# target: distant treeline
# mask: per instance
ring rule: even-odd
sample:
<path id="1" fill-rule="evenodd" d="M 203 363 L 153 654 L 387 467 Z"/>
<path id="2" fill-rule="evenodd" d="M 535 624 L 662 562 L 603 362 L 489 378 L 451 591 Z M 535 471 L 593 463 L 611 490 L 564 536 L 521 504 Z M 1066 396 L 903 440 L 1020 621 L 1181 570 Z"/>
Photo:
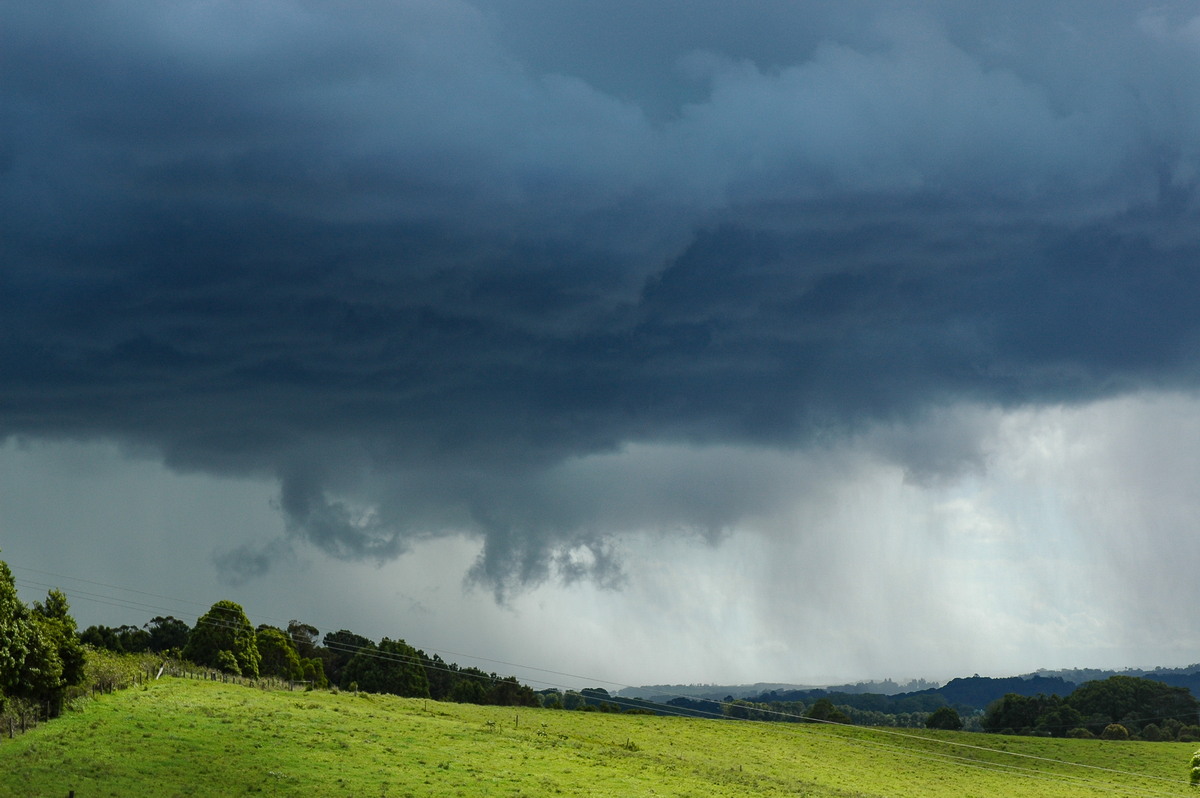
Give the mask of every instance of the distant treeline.
<path id="1" fill-rule="evenodd" d="M 81 642 L 94 647 L 120 653 L 158 652 L 236 675 L 254 678 L 274 677 L 308 684 L 315 688 L 335 686 L 340 689 L 490 705 L 538 706 L 540 702 L 530 687 L 520 684 L 514 676 L 503 677 L 472 667 L 463 667 L 413 648 L 400 639 L 384 638 L 378 642 L 348 630 L 331 631 L 318 640 L 319 629 L 295 619 L 284 629 L 265 624 L 253 627 L 239 604 L 220 600 L 191 627 L 177 618 L 157 616 L 143 626 L 91 626 L 78 635 Z"/>

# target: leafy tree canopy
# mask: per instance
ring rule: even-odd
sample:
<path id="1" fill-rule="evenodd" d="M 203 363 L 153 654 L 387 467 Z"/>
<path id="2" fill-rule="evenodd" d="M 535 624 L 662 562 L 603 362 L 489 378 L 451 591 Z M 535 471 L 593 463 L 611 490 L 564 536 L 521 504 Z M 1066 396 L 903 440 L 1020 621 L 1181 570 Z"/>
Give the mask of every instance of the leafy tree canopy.
<path id="1" fill-rule="evenodd" d="M 351 683 L 357 683 L 359 689 L 368 692 L 387 693 L 408 697 L 430 697 L 429 683 L 422 660 L 417 651 L 403 641 L 384 638 L 377 647 L 365 647 L 360 649 L 343 670 L 341 676 L 342 686 L 348 688 Z"/>
<path id="2" fill-rule="evenodd" d="M 77 636 L 76 626 L 65 595 L 57 589 L 50 590 L 44 603 L 36 601 L 32 610 L 19 600 L 12 572 L 4 561 L 0 561 L 0 704 L 5 696 L 12 696 L 60 704 L 67 687 L 83 680 L 85 652 Z"/>
<path id="3" fill-rule="evenodd" d="M 932 729 L 937 729 L 957 731 L 962 729 L 964 724 L 957 711 L 950 707 L 941 707 L 930 714 L 926 721 L 926 727 Z"/>
<path id="4" fill-rule="evenodd" d="M 158 653 L 177 649 L 182 650 L 187 644 L 190 634 L 190 628 L 184 621 L 177 619 L 172 616 L 156 616 L 143 627 L 150 633 L 149 650 Z"/>
<path id="5" fill-rule="evenodd" d="M 290 680 L 300 680 L 304 678 L 303 668 L 297 651 L 288 635 L 274 627 L 267 626 L 259 628 L 256 634 L 256 641 L 260 657 L 260 674 L 266 676 L 275 676 Z"/>
<path id="6" fill-rule="evenodd" d="M 255 678 L 259 675 L 260 658 L 255 631 L 241 606 L 235 602 L 223 600 L 213 604 L 209 611 L 199 618 L 182 653 L 183 657 L 195 663 Z M 222 652 L 226 652 L 229 656 L 222 656 Z"/>

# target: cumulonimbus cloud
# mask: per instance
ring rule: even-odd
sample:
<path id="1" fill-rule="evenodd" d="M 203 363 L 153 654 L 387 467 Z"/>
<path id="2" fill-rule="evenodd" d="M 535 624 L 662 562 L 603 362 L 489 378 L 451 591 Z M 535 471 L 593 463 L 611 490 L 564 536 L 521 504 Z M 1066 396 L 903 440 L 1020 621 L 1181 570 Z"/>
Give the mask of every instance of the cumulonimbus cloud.
<path id="1" fill-rule="evenodd" d="M 1197 23 L 1173 8 L 1044 4 L 1034 23 L 933 5 L 903 13 L 867 3 L 867 27 L 821 10 L 793 55 L 768 33 L 771 20 L 793 24 L 810 12 L 780 5 L 725 38 L 658 33 L 677 56 L 660 74 L 629 76 L 588 50 L 551 57 L 531 51 L 507 25 L 529 4 L 413 2 L 360 6 L 137 3 L 88 9 L 6 4 L 0 40 L 0 229 L 5 267 L 0 271 L 0 435 L 113 437 L 154 447 L 174 467 L 276 476 L 290 533 L 339 558 L 388 559 L 418 537 L 467 530 L 484 541 L 476 578 L 502 589 L 559 575 L 617 581 L 610 536 L 623 525 L 717 536 L 750 509 L 727 490 L 721 502 L 655 496 L 616 524 L 630 484 L 560 483 L 573 464 L 642 445 L 789 448 L 842 438 L 877 424 L 904 425 L 960 401 L 999 406 L 1092 400 L 1145 386 L 1195 386 L 1195 190 L 1200 171 L 1200 101 L 1184 76 L 1200 67 Z M 943 444 L 899 446 L 918 474 Z M 934 469 L 972 459 L 969 444 Z"/>

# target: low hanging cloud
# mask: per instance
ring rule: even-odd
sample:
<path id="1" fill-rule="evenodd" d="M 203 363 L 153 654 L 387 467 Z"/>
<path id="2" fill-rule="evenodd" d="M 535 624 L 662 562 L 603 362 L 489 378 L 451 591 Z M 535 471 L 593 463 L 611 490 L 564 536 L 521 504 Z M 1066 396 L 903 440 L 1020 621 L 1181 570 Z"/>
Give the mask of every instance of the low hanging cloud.
<path id="1" fill-rule="evenodd" d="M 637 32 L 615 25 L 629 14 L 569 17 L 543 2 L 407 2 L 342 7 L 329 4 L 128 3 L 114 8 L 5 3 L 0 50 L 0 230 L 0 436 L 115 439 L 154 451 L 174 468 L 277 478 L 289 537 L 217 555 L 233 579 L 253 578 L 301 540 L 334 557 L 383 562 L 431 535 L 475 534 L 483 548 L 470 577 L 503 593 L 553 577 L 621 582 L 613 541 L 625 529 L 719 539 L 787 490 L 767 474 L 772 454 L 879 434 L 877 455 L 898 461 L 917 482 L 986 466 L 969 422 L 955 441 L 926 423 L 960 406 L 1005 408 L 1089 402 L 1138 389 L 1195 389 L 1200 246 L 1194 222 L 1200 165 L 1200 22 L 1184 5 L 1037 3 L 1013 13 L 947 4 L 850 3 L 843 12 L 767 2 L 732 22 L 720 3 L 652 4 Z M 766 453 L 742 473 L 734 452 Z"/>

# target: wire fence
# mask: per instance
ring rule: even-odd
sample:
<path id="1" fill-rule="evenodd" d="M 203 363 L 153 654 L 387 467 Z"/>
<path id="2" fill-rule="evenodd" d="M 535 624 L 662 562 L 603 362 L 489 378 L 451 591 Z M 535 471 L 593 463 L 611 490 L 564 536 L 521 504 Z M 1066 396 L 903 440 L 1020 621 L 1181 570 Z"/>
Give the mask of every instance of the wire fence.
<path id="1" fill-rule="evenodd" d="M 314 689 L 311 681 L 285 679 L 273 676 L 253 678 L 236 675 L 182 661 L 143 658 L 135 664 L 122 663 L 123 667 L 100 667 L 82 684 L 69 687 L 59 698 L 50 700 L 34 700 L 10 696 L 0 696 L 0 737 L 12 738 L 62 714 L 80 701 L 147 684 L 165 675 L 180 678 L 227 683 L 273 691 L 293 691 Z"/>

